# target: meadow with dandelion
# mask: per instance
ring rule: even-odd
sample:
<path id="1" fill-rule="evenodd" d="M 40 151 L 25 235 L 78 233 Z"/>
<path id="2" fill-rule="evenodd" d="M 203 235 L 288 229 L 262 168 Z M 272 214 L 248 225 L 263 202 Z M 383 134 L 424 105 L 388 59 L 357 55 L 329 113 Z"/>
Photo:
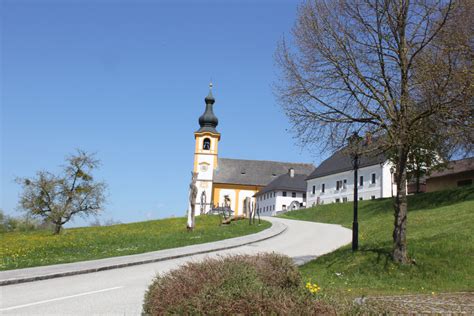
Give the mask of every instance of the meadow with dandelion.
<path id="1" fill-rule="evenodd" d="M 474 228 L 474 186 L 450 190 L 409 196 L 409 214 L 408 247 L 412 265 L 395 265 L 390 257 L 393 214 L 391 198 L 371 201 L 361 201 L 359 205 L 359 251 L 353 253 L 350 245 L 339 249 L 332 253 L 320 257 L 300 267 L 307 289 L 316 293 L 319 286 L 324 289 L 325 294 L 344 297 L 363 297 L 369 295 L 402 294 L 420 293 L 430 295 L 436 295 L 441 292 L 470 291 L 474 290 L 474 238 L 472 232 Z M 351 229 L 353 212 L 351 203 L 338 203 L 285 213 L 282 217 L 294 219 L 339 224 Z M 316 280 L 318 287 L 314 286 L 311 280 Z"/>
<path id="2" fill-rule="evenodd" d="M 23 232 L 9 232 L 0 234 L 1 241 L 0 246 L 0 270 L 6 270 L 88 260 L 141 253 L 214 241 L 255 233 L 270 227 L 270 223 L 262 220 L 260 225 L 249 225 L 247 221 L 235 221 L 228 225 L 220 225 L 221 220 L 219 216 L 206 216 L 197 217 L 195 230 L 191 232 L 186 231 L 186 218 L 174 218 L 108 226 L 96 227 L 86 227 L 65 229 L 58 235 L 53 235 L 50 230 Z"/>

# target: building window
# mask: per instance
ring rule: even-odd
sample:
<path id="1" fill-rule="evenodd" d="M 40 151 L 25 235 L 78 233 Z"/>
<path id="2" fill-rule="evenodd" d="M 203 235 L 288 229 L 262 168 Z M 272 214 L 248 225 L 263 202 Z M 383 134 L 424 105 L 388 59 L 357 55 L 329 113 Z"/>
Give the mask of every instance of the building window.
<path id="1" fill-rule="evenodd" d="M 285 191 L 282 192 L 283 197 L 286 197 L 287 196 L 287 192 Z"/>
<path id="2" fill-rule="evenodd" d="M 286 210 L 286 205 L 284 203 L 282 206 L 282 210 Z"/>
<path id="3" fill-rule="evenodd" d="M 375 200 L 376 197 L 373 195 L 371 197 L 372 200 Z"/>
<path id="4" fill-rule="evenodd" d="M 303 197 L 302 195 L 303 199 L 306 199 L 306 193 L 303 193 Z"/>
<path id="5" fill-rule="evenodd" d="M 365 177 L 361 176 L 359 178 L 359 186 L 363 186 L 364 178 Z"/>
<path id="6" fill-rule="evenodd" d="M 312 187 L 312 194 L 314 195 L 316 190 L 316 186 L 314 184 Z"/>
<path id="7" fill-rule="evenodd" d="M 338 180 L 337 182 L 336 180 L 336 190 L 340 190 L 342 187 L 342 180 Z"/>
<path id="8" fill-rule="evenodd" d="M 325 186 L 324 182 L 321 186 L 321 192 L 324 193 L 325 191 Z"/>
<path id="9" fill-rule="evenodd" d="M 371 184 L 375 184 L 376 182 L 376 175 L 377 174 L 373 173 L 371 175 Z"/>
<path id="10" fill-rule="evenodd" d="M 336 203 L 340 203 L 340 199 L 338 198 L 336 199 L 335 200 Z"/>
<path id="11" fill-rule="evenodd" d="M 292 198 L 296 198 L 296 192 L 292 192 Z"/>
<path id="12" fill-rule="evenodd" d="M 347 197 L 343 197 L 343 203 L 346 203 L 348 201 Z"/>
<path id="13" fill-rule="evenodd" d="M 343 187 L 342 185 L 343 189 L 345 189 L 347 188 L 347 179 L 344 179 L 343 182 Z"/>
<path id="14" fill-rule="evenodd" d="M 205 138 L 203 142 L 203 149 L 206 150 L 210 150 L 211 146 L 211 142 L 209 138 Z"/>
<path id="15" fill-rule="evenodd" d="M 467 186 L 472 185 L 473 181 L 472 179 L 465 179 L 467 180 L 463 180 L 457 181 L 457 186 L 459 187 L 463 186 Z"/>

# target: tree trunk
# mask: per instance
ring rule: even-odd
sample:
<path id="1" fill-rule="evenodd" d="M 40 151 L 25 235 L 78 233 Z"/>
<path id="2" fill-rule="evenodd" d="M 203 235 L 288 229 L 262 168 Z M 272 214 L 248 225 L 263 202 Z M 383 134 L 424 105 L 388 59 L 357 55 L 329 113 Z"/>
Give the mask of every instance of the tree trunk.
<path id="1" fill-rule="evenodd" d="M 393 236 L 393 248 L 392 257 L 395 262 L 403 264 L 407 264 L 409 261 L 407 253 L 406 228 L 407 220 L 407 200 L 406 181 L 407 177 L 406 170 L 406 154 L 404 149 L 399 150 L 399 155 L 397 163 L 397 170 L 396 181 L 397 189 L 396 196 L 394 200 L 394 212 L 395 218 Z"/>
<path id="2" fill-rule="evenodd" d="M 195 206 L 194 204 L 190 204 L 190 209 L 188 210 L 187 226 L 187 230 L 189 231 L 193 231 L 195 226 Z"/>
<path id="3" fill-rule="evenodd" d="M 53 233 L 54 235 L 58 235 L 60 233 L 62 226 L 62 224 L 60 223 L 54 223 L 54 229 Z"/>

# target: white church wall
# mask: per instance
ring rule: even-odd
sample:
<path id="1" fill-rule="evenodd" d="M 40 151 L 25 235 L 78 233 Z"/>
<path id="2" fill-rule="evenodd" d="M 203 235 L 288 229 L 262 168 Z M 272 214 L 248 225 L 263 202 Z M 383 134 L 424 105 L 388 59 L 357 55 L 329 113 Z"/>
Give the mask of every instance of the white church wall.
<path id="1" fill-rule="evenodd" d="M 238 205 L 237 212 L 233 214 L 240 216 L 240 215 L 244 215 L 244 202 L 247 197 L 252 198 L 252 203 L 254 200 L 253 196 L 254 196 L 256 192 L 251 190 L 240 190 L 238 196 Z M 234 211 L 236 211 L 235 208 Z"/>
<path id="2" fill-rule="evenodd" d="M 221 189 L 219 192 L 219 197 L 218 202 L 219 200 L 219 205 L 220 207 L 223 203 L 224 204 L 226 194 L 229 197 L 230 201 L 230 205 L 233 210 L 235 208 L 236 194 L 235 190 L 233 189 Z"/>
<path id="3" fill-rule="evenodd" d="M 213 174 L 214 156 L 210 155 L 199 155 L 197 159 L 198 160 L 197 165 L 197 172 L 199 173 L 198 178 L 198 180 L 212 180 L 213 176 Z"/>

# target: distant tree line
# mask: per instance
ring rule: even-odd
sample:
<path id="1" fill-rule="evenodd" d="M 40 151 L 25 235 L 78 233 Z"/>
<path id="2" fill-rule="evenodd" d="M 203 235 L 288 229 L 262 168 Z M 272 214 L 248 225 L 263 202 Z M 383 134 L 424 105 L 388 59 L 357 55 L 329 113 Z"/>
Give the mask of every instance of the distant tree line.
<path id="1" fill-rule="evenodd" d="M 39 230 L 52 229 L 52 224 L 41 220 L 37 218 L 34 218 L 28 215 L 22 217 L 18 217 L 5 214 L 3 210 L 0 209 L 0 233 L 19 231 L 23 232 L 30 231 Z"/>

